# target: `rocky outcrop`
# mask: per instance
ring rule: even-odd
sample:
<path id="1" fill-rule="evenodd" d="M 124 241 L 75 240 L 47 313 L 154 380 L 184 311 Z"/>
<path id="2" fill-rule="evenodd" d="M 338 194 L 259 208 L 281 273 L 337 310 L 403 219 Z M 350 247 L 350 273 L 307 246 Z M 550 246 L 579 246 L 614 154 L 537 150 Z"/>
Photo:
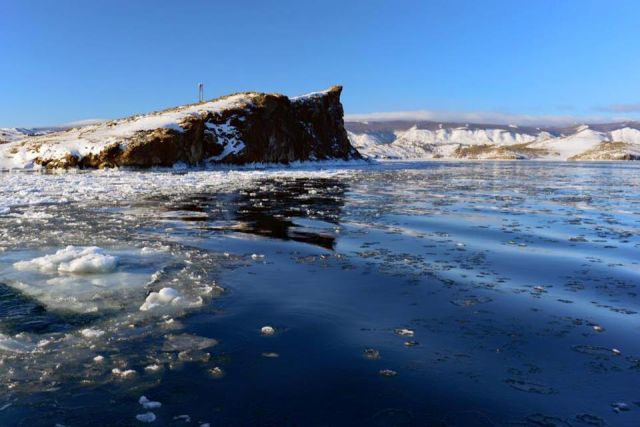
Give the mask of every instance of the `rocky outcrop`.
<path id="1" fill-rule="evenodd" d="M 58 168 L 88 168 L 172 166 L 178 163 L 193 165 L 212 163 L 236 164 L 259 163 L 288 163 L 296 161 L 337 159 L 360 159 L 360 155 L 350 142 L 344 127 L 342 106 L 340 100 L 342 86 L 334 86 L 328 90 L 294 98 L 279 94 L 241 93 L 198 104 L 189 105 L 154 113 L 28 138 L 6 145 L 8 149 L 0 152 L 0 158 L 14 159 L 51 169 Z"/>
<path id="2" fill-rule="evenodd" d="M 623 160 L 640 160 L 640 147 L 635 147 L 631 144 L 619 141 L 606 141 L 599 144 L 595 147 L 581 154 L 570 157 L 568 160 L 573 161 L 578 161 L 589 160 L 593 161 L 612 160 L 622 161 Z"/>

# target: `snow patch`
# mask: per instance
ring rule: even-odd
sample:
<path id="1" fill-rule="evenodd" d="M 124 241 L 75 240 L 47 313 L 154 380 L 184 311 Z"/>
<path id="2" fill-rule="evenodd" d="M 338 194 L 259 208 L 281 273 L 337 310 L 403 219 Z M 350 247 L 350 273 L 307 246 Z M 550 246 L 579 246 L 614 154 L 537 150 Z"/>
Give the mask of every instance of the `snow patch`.
<path id="1" fill-rule="evenodd" d="M 226 123 L 217 125 L 216 124 L 206 123 L 207 131 L 216 135 L 218 142 L 223 145 L 223 151 L 219 155 L 210 157 L 207 161 L 219 161 L 224 159 L 231 155 L 237 155 L 245 149 L 245 144 L 240 139 L 240 134 L 236 128 L 231 123 L 231 118 Z"/>
<path id="2" fill-rule="evenodd" d="M 150 311 L 172 307 L 181 307 L 192 306 L 201 304 L 201 300 L 188 302 L 182 294 L 173 288 L 166 287 L 157 292 L 151 292 L 147 297 L 139 309 L 141 311 Z"/>
<path id="3" fill-rule="evenodd" d="M 117 262 L 117 258 L 113 256 L 105 254 L 103 249 L 96 247 L 83 247 L 67 246 L 66 248 L 58 250 L 55 254 L 47 255 L 27 261 L 15 262 L 14 267 L 18 270 L 34 270 L 49 273 L 98 274 L 102 274 L 111 272 L 116 269 Z"/>

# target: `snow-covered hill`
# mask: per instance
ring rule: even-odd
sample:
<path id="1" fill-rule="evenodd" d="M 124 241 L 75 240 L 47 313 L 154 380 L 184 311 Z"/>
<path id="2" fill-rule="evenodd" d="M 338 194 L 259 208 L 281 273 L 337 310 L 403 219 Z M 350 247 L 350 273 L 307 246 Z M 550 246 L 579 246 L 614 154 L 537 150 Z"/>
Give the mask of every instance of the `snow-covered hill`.
<path id="1" fill-rule="evenodd" d="M 15 128 L 0 128 L 0 144 L 16 141 L 31 135 L 36 135 L 47 132 L 45 130 L 37 129 Z"/>
<path id="2" fill-rule="evenodd" d="M 75 127 L 73 123 L 67 125 L 63 125 L 51 127 L 21 128 L 0 128 L 0 144 L 3 144 L 16 141 L 31 136 L 40 136 L 55 132 L 63 131 Z M 86 121 L 76 122 L 79 124 L 92 124 L 100 122 L 100 120 L 84 120 Z"/>
<path id="3" fill-rule="evenodd" d="M 346 126 L 351 142 L 364 156 L 381 159 L 491 159 L 495 160 L 520 159 L 573 160 L 631 160 L 640 159 L 640 123 L 633 122 L 576 126 L 563 128 L 557 127 L 540 128 L 496 125 L 422 122 L 347 122 Z"/>

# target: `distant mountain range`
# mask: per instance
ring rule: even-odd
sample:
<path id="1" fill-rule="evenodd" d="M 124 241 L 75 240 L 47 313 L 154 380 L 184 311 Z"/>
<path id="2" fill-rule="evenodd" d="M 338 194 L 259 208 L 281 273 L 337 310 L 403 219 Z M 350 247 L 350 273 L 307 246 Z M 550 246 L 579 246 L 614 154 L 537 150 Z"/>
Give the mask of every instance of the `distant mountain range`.
<path id="1" fill-rule="evenodd" d="M 534 127 L 510 125 L 451 123 L 424 121 L 398 121 L 356 122 L 345 123 L 351 143 L 365 156 L 381 159 L 451 159 L 496 160 L 536 159 L 547 160 L 640 160 L 640 122 L 627 122 L 581 125 L 561 127 Z"/>

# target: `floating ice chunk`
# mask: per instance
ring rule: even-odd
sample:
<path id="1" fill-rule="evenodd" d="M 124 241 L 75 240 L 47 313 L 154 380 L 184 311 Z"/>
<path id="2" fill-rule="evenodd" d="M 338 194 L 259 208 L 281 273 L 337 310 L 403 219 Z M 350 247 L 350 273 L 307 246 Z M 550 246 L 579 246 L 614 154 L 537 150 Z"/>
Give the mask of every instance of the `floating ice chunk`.
<path id="1" fill-rule="evenodd" d="M 265 336 L 270 336 L 275 334 L 275 330 L 273 327 L 269 326 L 263 326 L 261 329 L 261 334 Z"/>
<path id="2" fill-rule="evenodd" d="M 180 335 L 167 335 L 163 344 L 162 351 L 167 352 L 193 350 L 202 350 L 217 345 L 218 341 L 214 339 L 188 334 L 182 334 Z"/>
<path id="3" fill-rule="evenodd" d="M 150 311 L 162 307 L 186 305 L 183 296 L 174 288 L 165 287 L 158 292 L 151 292 L 147 297 L 144 303 L 139 308 L 140 311 Z"/>
<path id="4" fill-rule="evenodd" d="M 506 380 L 505 379 L 505 383 L 517 390 L 530 393 L 543 394 L 554 394 L 555 390 L 551 387 L 541 384 L 529 382 L 518 379 L 511 378 Z"/>
<path id="5" fill-rule="evenodd" d="M 379 373 L 380 375 L 386 377 L 393 377 L 397 375 L 397 372 L 393 370 L 389 369 L 383 369 L 379 371 Z"/>
<path id="6" fill-rule="evenodd" d="M 60 272 L 64 273 L 85 274 L 102 274 L 111 272 L 116 269 L 117 262 L 117 258 L 113 256 L 105 254 L 103 249 L 96 247 L 83 247 L 67 246 L 66 248 L 58 250 L 55 254 L 47 255 L 27 261 L 15 262 L 14 267 L 19 270 L 32 270 L 50 273 Z"/>
<path id="7" fill-rule="evenodd" d="M 215 367 L 211 369 L 210 368 L 209 372 L 211 376 L 217 379 L 224 377 L 224 371 L 219 367 Z"/>
<path id="8" fill-rule="evenodd" d="M 162 368 L 163 367 L 157 364 L 152 364 L 147 366 L 143 369 L 147 372 L 155 373 L 156 372 L 160 371 Z"/>
<path id="9" fill-rule="evenodd" d="M 190 349 L 188 350 L 180 351 L 178 354 L 178 360 L 184 362 L 200 362 L 207 363 L 210 359 L 211 356 L 210 353 L 200 350 L 196 350 Z"/>
<path id="10" fill-rule="evenodd" d="M 374 349 L 365 349 L 364 353 L 364 357 L 367 359 L 372 360 L 376 360 L 380 359 L 380 354 L 378 350 Z"/>
<path id="11" fill-rule="evenodd" d="M 87 328 L 80 331 L 81 335 L 86 338 L 96 338 L 101 336 L 105 334 L 105 331 L 97 329 L 91 328 Z"/>
<path id="12" fill-rule="evenodd" d="M 119 368 L 115 368 L 113 369 L 112 370 L 112 374 L 117 377 L 122 378 L 130 378 L 136 375 L 137 373 L 136 371 L 131 369 L 127 370 L 120 370 Z"/>
<path id="13" fill-rule="evenodd" d="M 409 329 L 401 328 L 397 329 L 396 328 L 395 332 L 397 335 L 402 336 L 413 337 L 414 335 L 414 331 Z"/>
<path id="14" fill-rule="evenodd" d="M 142 395 L 138 400 L 139 404 L 143 406 L 143 408 L 148 409 L 153 409 L 161 407 L 162 405 L 161 403 L 157 401 L 153 401 L 149 400 L 146 396 Z"/>
<path id="15" fill-rule="evenodd" d="M 32 351 L 36 348 L 33 344 L 26 342 L 20 341 L 14 338 L 0 334 L 0 351 L 4 351 L 16 353 L 27 353 Z"/>
<path id="16" fill-rule="evenodd" d="M 254 260 L 264 259 L 265 257 L 265 255 L 261 254 L 255 254 L 255 253 L 251 255 L 251 258 Z"/>
<path id="17" fill-rule="evenodd" d="M 162 246 L 154 247 L 146 247 L 146 246 L 141 249 L 140 252 L 143 255 L 152 255 L 163 252 L 167 252 L 170 248 L 168 246 L 160 245 Z"/>
<path id="18" fill-rule="evenodd" d="M 166 288 L 166 287 L 161 289 L 158 293 L 159 300 L 163 302 L 170 302 L 176 298 L 180 296 L 179 295 L 178 291 L 172 288 Z"/>
<path id="19" fill-rule="evenodd" d="M 87 254 L 68 263 L 61 263 L 58 269 L 60 272 L 64 272 L 78 274 L 94 274 L 107 273 L 113 271 L 116 266 L 116 258 L 110 255 L 94 254 Z"/>
<path id="20" fill-rule="evenodd" d="M 104 360 L 104 356 L 100 355 L 93 357 L 94 362 L 98 363 L 102 363 Z"/>
<path id="21" fill-rule="evenodd" d="M 615 402 L 611 404 L 612 407 L 615 412 L 621 412 L 628 411 L 630 410 L 630 406 L 627 403 L 623 402 Z"/>
<path id="22" fill-rule="evenodd" d="M 144 414 L 140 414 L 136 415 L 136 419 L 141 422 L 146 423 L 150 423 L 155 421 L 156 420 L 156 416 L 153 412 L 148 412 Z"/>

